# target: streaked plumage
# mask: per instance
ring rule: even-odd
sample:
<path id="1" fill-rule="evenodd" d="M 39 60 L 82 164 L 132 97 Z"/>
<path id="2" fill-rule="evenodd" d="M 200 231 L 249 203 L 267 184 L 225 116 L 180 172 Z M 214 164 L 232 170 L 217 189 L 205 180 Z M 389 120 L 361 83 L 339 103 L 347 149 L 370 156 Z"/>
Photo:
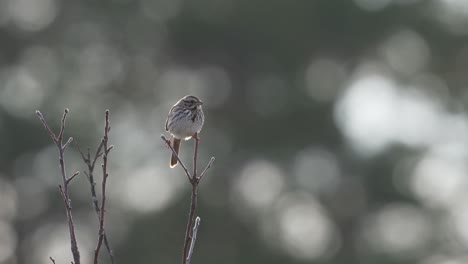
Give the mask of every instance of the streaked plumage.
<path id="1" fill-rule="evenodd" d="M 182 139 L 188 140 L 193 136 L 201 131 L 204 121 L 204 116 L 202 108 L 202 103 L 196 96 L 187 95 L 178 101 L 170 110 L 165 124 L 165 128 L 171 135 L 171 145 L 177 153 L 179 153 L 180 145 Z M 170 166 L 173 167 L 177 165 L 177 158 L 175 155 L 171 155 Z"/>

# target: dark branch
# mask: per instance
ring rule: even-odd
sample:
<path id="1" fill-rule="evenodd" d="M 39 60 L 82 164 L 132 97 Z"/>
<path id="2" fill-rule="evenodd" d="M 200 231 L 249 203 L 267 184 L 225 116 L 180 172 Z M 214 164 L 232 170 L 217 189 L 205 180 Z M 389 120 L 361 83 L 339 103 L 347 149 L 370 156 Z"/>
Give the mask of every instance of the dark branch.
<path id="1" fill-rule="evenodd" d="M 191 238 L 192 226 L 194 222 L 195 213 L 197 205 L 197 192 L 198 188 L 197 167 L 198 151 L 199 139 L 198 134 L 193 135 L 194 143 L 193 166 L 193 173 L 189 179 L 192 186 L 191 205 L 186 230 L 185 240 L 184 244 L 182 264 L 186 264 L 187 262 L 188 255 L 191 242 Z"/>
<path id="2" fill-rule="evenodd" d="M 197 234 L 201 219 L 197 216 L 195 220 L 194 226 L 192 232 L 192 237 L 189 252 L 186 261 L 187 264 L 190 264 L 191 260 L 194 251 L 195 241 L 196 243 Z"/>
<path id="3" fill-rule="evenodd" d="M 64 152 L 67 146 L 72 140 L 71 137 L 64 146 L 63 143 L 62 144 L 65 127 L 66 118 L 69 111 L 66 108 L 62 117 L 60 131 L 57 137 L 50 128 L 47 123 L 45 119 L 40 111 L 36 111 L 36 114 L 42 123 L 55 145 L 57 146 L 59 154 L 59 160 L 60 170 L 62 178 L 62 182 L 63 186 L 59 184 L 59 188 L 61 195 L 62 195 L 66 210 L 67 221 L 69 229 L 71 248 L 72 253 L 75 264 L 80 264 L 80 255 L 76 239 L 75 230 L 72 214 L 71 205 L 71 201 L 69 196 L 68 185 L 71 179 L 77 175 L 72 176 L 69 180 L 66 174 L 65 164 L 64 157 Z"/>
<path id="4" fill-rule="evenodd" d="M 69 184 L 74 178 L 75 177 L 81 173 L 78 171 L 76 172 L 68 179 L 67 179 L 66 183 Z"/>
<path id="5" fill-rule="evenodd" d="M 82 152 L 78 145 L 76 146 L 84 162 L 88 166 L 88 171 L 83 172 L 86 175 L 90 185 L 91 194 L 93 207 L 96 213 L 98 220 L 99 225 L 101 217 L 100 211 L 99 200 L 98 200 L 95 187 L 96 185 L 94 178 L 94 171 L 95 165 L 99 157 L 101 157 L 103 153 L 101 152 L 104 142 L 101 140 L 93 157 L 91 159 L 91 151 L 88 147 L 86 155 Z M 112 264 L 115 264 L 115 258 L 105 231 L 104 232 L 104 236 L 103 241 L 110 258 Z"/>
<path id="6" fill-rule="evenodd" d="M 197 164 L 198 152 L 199 138 L 197 133 L 193 136 L 194 140 L 194 149 L 193 162 L 193 166 L 192 181 L 196 181 L 197 179 Z"/>
<path id="7" fill-rule="evenodd" d="M 194 221 L 194 218 L 197 205 L 197 198 L 198 184 L 195 180 L 190 183 L 192 184 L 191 205 L 190 207 L 188 220 L 186 230 L 184 246 L 182 263 L 185 264 L 187 263 L 188 252 L 190 247 L 191 237 L 192 225 Z"/>
<path id="8" fill-rule="evenodd" d="M 61 127 L 58 137 L 57 135 L 57 140 L 60 141 L 63 139 L 63 135 L 65 126 L 65 123 L 67 115 L 69 112 L 68 108 L 67 107 L 64 111 L 64 113 L 62 117 L 61 126 Z"/>
<path id="9" fill-rule="evenodd" d="M 197 133 L 192 137 L 194 140 L 193 165 L 193 171 L 191 175 L 187 168 L 171 145 L 169 140 L 162 134 L 161 139 L 165 142 L 167 147 L 171 150 L 173 155 L 177 158 L 178 161 L 185 173 L 192 187 L 191 198 L 191 203 L 188 220 L 186 228 L 185 238 L 184 243 L 182 260 L 182 264 L 190 263 L 191 257 L 193 253 L 193 250 L 196 239 L 196 234 L 200 221 L 198 216 L 196 220 L 194 219 L 197 206 L 197 197 L 198 185 L 202 177 L 206 174 L 208 170 L 212 165 L 216 158 L 212 157 L 200 175 L 199 177 L 197 174 L 197 168 L 198 152 L 199 138 Z"/>
<path id="10" fill-rule="evenodd" d="M 106 110 L 105 115 L 105 120 L 104 135 L 102 141 L 102 145 L 104 149 L 102 154 L 103 160 L 102 168 L 103 172 L 103 178 L 101 188 L 102 188 L 101 203 L 99 222 L 99 231 L 98 242 L 95 251 L 94 260 L 94 264 L 98 264 L 98 258 L 101 246 L 104 240 L 105 236 L 104 225 L 105 215 L 106 193 L 106 186 L 108 175 L 107 169 L 108 161 L 108 155 L 113 146 L 108 146 L 108 132 L 110 131 L 109 120 L 109 110 Z M 112 252 L 109 247 L 109 254 L 113 259 Z M 99 153 L 99 148 L 96 155 L 96 157 Z"/>

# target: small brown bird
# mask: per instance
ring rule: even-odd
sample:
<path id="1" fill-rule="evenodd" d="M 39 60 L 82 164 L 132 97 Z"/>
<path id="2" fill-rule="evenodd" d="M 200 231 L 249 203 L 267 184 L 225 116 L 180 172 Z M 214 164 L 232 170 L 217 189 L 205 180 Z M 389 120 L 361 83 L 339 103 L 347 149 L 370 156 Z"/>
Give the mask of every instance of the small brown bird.
<path id="1" fill-rule="evenodd" d="M 202 129 L 204 122 L 204 114 L 202 108 L 203 103 L 196 96 L 188 95 L 180 99 L 170 110 L 165 124 L 165 128 L 171 135 L 170 144 L 178 155 L 179 151 L 182 138 L 183 139 L 187 140 L 198 134 Z M 170 161 L 170 167 L 172 168 L 176 166 L 178 162 L 177 157 L 172 153 Z"/>

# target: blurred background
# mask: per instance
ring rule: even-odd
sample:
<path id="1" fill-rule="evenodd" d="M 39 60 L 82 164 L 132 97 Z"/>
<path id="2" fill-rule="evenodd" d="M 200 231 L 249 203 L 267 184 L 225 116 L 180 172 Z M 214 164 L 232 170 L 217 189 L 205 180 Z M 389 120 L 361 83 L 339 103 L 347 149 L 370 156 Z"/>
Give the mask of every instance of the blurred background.
<path id="1" fill-rule="evenodd" d="M 105 108 L 111 111 L 110 143 L 115 146 L 110 155 L 106 227 L 118 263 L 180 263 L 190 197 L 190 186 L 181 168 L 168 169 L 169 153 L 160 139 L 168 109 L 185 94 L 198 95 L 205 103 L 206 124 L 201 134 L 200 167 L 214 155 L 217 161 L 200 185 L 198 214 L 202 219 L 192 263 L 242 263 L 297 264 L 304 263 L 455 264 L 468 263 L 468 115 L 468 0 L 358 0 L 341 1 L 321 0 L 102 0 L 0 0 L 0 263 L 50 263 L 49 255 L 59 263 L 69 263 L 72 259 L 63 204 L 57 186 L 60 182 L 56 149 L 33 111 L 40 109 L 51 126 L 57 131 L 63 108 L 70 108 L 66 137 L 72 136 L 81 147 L 95 149 L 102 136 Z M 90 263 L 97 236 L 98 223 L 92 207 L 89 186 L 83 173 L 71 185 L 73 211 L 83 263 Z M 65 154 L 68 174 L 86 169 L 76 150 L 72 147 Z M 182 157 L 189 160 L 193 142 L 183 142 Z M 110 263 L 103 248 L 101 263 Z M 98 164 L 96 179 L 99 185 L 102 180 Z"/>

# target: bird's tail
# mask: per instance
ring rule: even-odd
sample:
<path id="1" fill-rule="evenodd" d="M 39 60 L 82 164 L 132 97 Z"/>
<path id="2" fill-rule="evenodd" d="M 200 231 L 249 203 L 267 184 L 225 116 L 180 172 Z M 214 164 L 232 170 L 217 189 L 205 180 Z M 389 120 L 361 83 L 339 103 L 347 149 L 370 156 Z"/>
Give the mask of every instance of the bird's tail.
<path id="1" fill-rule="evenodd" d="M 181 140 L 173 137 L 171 137 L 171 145 L 177 154 L 178 155 L 180 147 Z M 177 156 L 173 153 L 171 154 L 170 163 L 170 167 L 173 168 L 177 165 L 178 161 Z"/>

